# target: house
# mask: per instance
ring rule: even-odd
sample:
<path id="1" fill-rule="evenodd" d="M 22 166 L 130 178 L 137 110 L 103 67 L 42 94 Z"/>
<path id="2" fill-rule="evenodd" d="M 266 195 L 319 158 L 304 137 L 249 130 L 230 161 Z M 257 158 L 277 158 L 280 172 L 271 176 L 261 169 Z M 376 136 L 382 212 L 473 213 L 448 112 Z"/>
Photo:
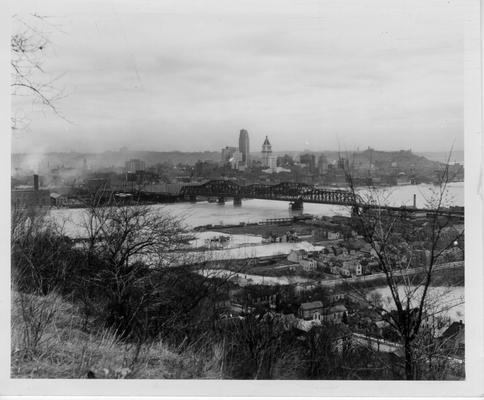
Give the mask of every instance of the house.
<path id="1" fill-rule="evenodd" d="M 327 231 L 327 236 L 328 240 L 338 240 L 342 238 L 342 236 L 340 232 L 337 232 Z"/>
<path id="2" fill-rule="evenodd" d="M 352 332 L 347 326 L 343 324 L 337 325 L 328 325 L 323 328 L 325 331 L 326 335 L 330 338 L 332 346 L 332 350 L 337 352 L 341 354 L 351 346 L 352 336 Z"/>
<path id="3" fill-rule="evenodd" d="M 344 301 L 346 297 L 345 293 L 339 292 L 335 292 L 337 293 L 332 293 L 328 296 L 328 300 L 329 304 L 333 304 L 340 301 Z"/>
<path id="4" fill-rule="evenodd" d="M 352 276 L 361 276 L 362 274 L 362 266 L 360 262 L 356 259 L 352 259 L 352 260 L 343 261 L 342 265 L 343 269 L 348 270 Z"/>
<path id="5" fill-rule="evenodd" d="M 288 256 L 287 259 L 292 262 L 298 263 L 305 271 L 312 271 L 316 270 L 317 266 L 317 261 L 313 259 L 308 257 L 308 252 L 304 250 L 300 249 L 301 250 L 292 250 Z"/>
<path id="6" fill-rule="evenodd" d="M 347 269 L 337 266 L 331 266 L 330 269 L 331 273 L 336 275 L 340 275 L 344 277 L 351 277 L 351 272 Z"/>
<path id="7" fill-rule="evenodd" d="M 66 205 L 67 203 L 67 198 L 64 196 L 58 193 L 52 192 L 50 195 L 51 205 L 57 207 L 62 207 Z"/>
<path id="8" fill-rule="evenodd" d="M 323 312 L 324 308 L 323 303 L 319 301 L 310 302 L 302 303 L 299 308 L 298 313 L 300 318 L 307 320 L 321 320 L 321 316 Z"/>
<path id="9" fill-rule="evenodd" d="M 340 304 L 338 304 L 324 309 L 322 318 L 324 322 L 332 323 L 334 324 L 338 324 L 342 322 L 344 314 L 347 313 L 347 309 L 344 305 Z"/>
<path id="10" fill-rule="evenodd" d="M 299 250 L 292 250 L 289 254 L 287 258 L 290 261 L 298 263 L 304 258 L 307 258 L 308 254 L 307 251 L 306 251 L 302 249 L 297 249 Z"/>
<path id="11" fill-rule="evenodd" d="M 456 356 L 463 357 L 465 353 L 465 324 L 461 321 L 457 322 L 453 322 L 443 333 L 440 338 L 439 338 L 444 348 L 449 351 L 449 353 Z"/>
<path id="12" fill-rule="evenodd" d="M 303 258 L 299 263 L 302 267 L 304 271 L 308 271 L 307 272 L 316 270 L 317 266 L 317 261 L 313 259 L 307 258 Z"/>
<path id="13" fill-rule="evenodd" d="M 339 256 L 343 254 L 343 249 L 339 247 L 331 246 L 331 248 L 335 256 Z"/>

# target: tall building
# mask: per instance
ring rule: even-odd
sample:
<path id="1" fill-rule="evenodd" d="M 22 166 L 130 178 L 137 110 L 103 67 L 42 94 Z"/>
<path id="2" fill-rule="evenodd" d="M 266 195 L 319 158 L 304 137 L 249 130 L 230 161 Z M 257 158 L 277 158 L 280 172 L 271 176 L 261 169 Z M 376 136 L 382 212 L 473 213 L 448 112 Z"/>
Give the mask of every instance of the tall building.
<path id="1" fill-rule="evenodd" d="M 137 159 L 132 159 L 128 161 L 126 161 L 125 166 L 126 172 L 134 173 L 138 171 L 144 171 L 145 169 L 145 162 L 141 160 Z"/>
<path id="2" fill-rule="evenodd" d="M 308 153 L 306 154 L 300 155 L 300 163 L 305 164 L 305 165 L 310 173 L 311 173 L 315 172 L 316 168 L 316 158 L 314 154 Z"/>
<path id="3" fill-rule="evenodd" d="M 328 161 L 325 155 L 324 154 L 320 154 L 318 159 L 317 166 L 317 167 L 319 174 L 326 174 L 328 169 Z"/>
<path id="4" fill-rule="evenodd" d="M 242 162 L 246 164 L 246 166 L 249 166 L 249 156 L 250 152 L 249 147 L 249 138 L 248 131 L 244 129 L 242 129 L 241 131 L 240 129 L 239 142 L 239 151 L 242 155 Z"/>
<path id="5" fill-rule="evenodd" d="M 243 169 L 245 168 L 245 164 L 242 161 L 242 153 L 238 151 L 235 151 L 232 155 L 229 161 L 231 165 L 232 169 L 236 169 L 238 170 Z"/>
<path id="6" fill-rule="evenodd" d="M 269 159 L 272 155 L 272 147 L 269 141 L 267 135 L 262 146 L 262 162 L 263 166 L 268 167 L 269 165 Z"/>
<path id="7" fill-rule="evenodd" d="M 236 151 L 237 153 L 237 148 L 235 147 L 231 147 L 227 146 L 221 150 L 221 164 L 224 165 L 230 162 L 230 160 L 233 156 Z"/>

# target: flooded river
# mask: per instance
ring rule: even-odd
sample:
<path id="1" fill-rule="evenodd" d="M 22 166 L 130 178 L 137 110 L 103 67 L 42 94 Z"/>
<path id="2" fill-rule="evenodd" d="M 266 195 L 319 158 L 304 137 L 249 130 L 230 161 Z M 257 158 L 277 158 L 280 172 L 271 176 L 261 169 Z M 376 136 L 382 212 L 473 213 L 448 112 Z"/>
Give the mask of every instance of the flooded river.
<path id="1" fill-rule="evenodd" d="M 241 206 L 234 206 L 230 201 L 223 205 L 205 202 L 191 203 L 183 202 L 171 204 L 160 204 L 152 206 L 161 213 L 165 213 L 182 218 L 188 229 L 201 225 L 216 224 L 237 224 L 243 222 L 256 222 L 272 218 L 286 218 L 292 216 L 288 202 L 280 201 L 253 199 L 244 199 Z M 413 195 L 416 194 L 416 205 L 420 208 L 426 207 L 435 195 L 436 186 L 422 184 L 420 185 L 396 186 L 379 190 L 377 195 L 382 204 L 397 206 L 405 205 L 409 206 L 413 204 Z M 63 223 L 67 234 L 74 236 L 79 236 L 85 210 L 79 209 L 60 209 L 51 211 L 51 214 L 56 221 Z M 318 216 L 349 215 L 350 211 L 348 207 L 320 204 L 304 203 L 304 212 L 310 214 Z M 464 206 L 464 183 L 450 183 L 447 191 L 445 205 Z M 362 196 L 366 192 L 361 190 Z"/>

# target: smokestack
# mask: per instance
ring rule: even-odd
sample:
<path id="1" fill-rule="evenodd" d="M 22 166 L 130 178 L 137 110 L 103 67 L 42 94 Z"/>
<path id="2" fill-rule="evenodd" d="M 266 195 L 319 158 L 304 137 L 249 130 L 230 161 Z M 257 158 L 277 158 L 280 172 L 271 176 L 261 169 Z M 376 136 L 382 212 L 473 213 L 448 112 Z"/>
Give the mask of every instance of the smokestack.
<path id="1" fill-rule="evenodd" d="M 35 173 L 33 177 L 34 179 L 34 190 L 37 191 L 39 190 L 39 176 L 36 174 Z"/>
<path id="2" fill-rule="evenodd" d="M 414 194 L 413 197 L 413 208 L 416 208 L 416 194 Z"/>

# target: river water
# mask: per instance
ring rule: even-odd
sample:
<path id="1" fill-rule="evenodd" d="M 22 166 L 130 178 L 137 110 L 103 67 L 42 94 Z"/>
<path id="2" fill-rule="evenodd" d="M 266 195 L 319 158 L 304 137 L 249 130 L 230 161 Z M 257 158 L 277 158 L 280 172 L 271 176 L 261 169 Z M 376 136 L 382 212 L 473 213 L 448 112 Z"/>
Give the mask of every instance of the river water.
<path id="1" fill-rule="evenodd" d="M 185 225 L 190 228 L 202 225 L 215 224 L 237 224 L 243 222 L 255 222 L 272 218 L 287 218 L 294 214 L 289 209 L 289 203 L 285 201 L 280 201 L 253 199 L 244 199 L 241 206 L 234 206 L 230 201 L 223 205 L 205 202 L 191 203 L 184 202 L 169 204 L 160 204 L 152 206 L 161 213 L 165 213 L 182 218 Z M 418 185 L 397 186 L 380 189 L 373 196 L 378 198 L 381 204 L 397 206 L 405 205 L 410 207 L 413 203 L 413 195 L 416 194 L 416 204 L 418 208 L 428 207 L 436 193 L 437 188 L 433 185 L 422 184 Z M 61 209 L 50 211 L 56 221 L 63 223 L 66 231 L 69 235 L 75 236 L 79 235 L 79 227 L 82 223 L 84 210 L 80 209 Z M 320 204 L 304 203 L 304 213 L 320 216 L 349 215 L 350 211 L 349 207 Z M 464 182 L 449 183 L 444 202 L 445 206 L 453 205 L 458 206 L 464 206 Z M 368 195 L 366 190 L 360 190 L 362 196 Z"/>

